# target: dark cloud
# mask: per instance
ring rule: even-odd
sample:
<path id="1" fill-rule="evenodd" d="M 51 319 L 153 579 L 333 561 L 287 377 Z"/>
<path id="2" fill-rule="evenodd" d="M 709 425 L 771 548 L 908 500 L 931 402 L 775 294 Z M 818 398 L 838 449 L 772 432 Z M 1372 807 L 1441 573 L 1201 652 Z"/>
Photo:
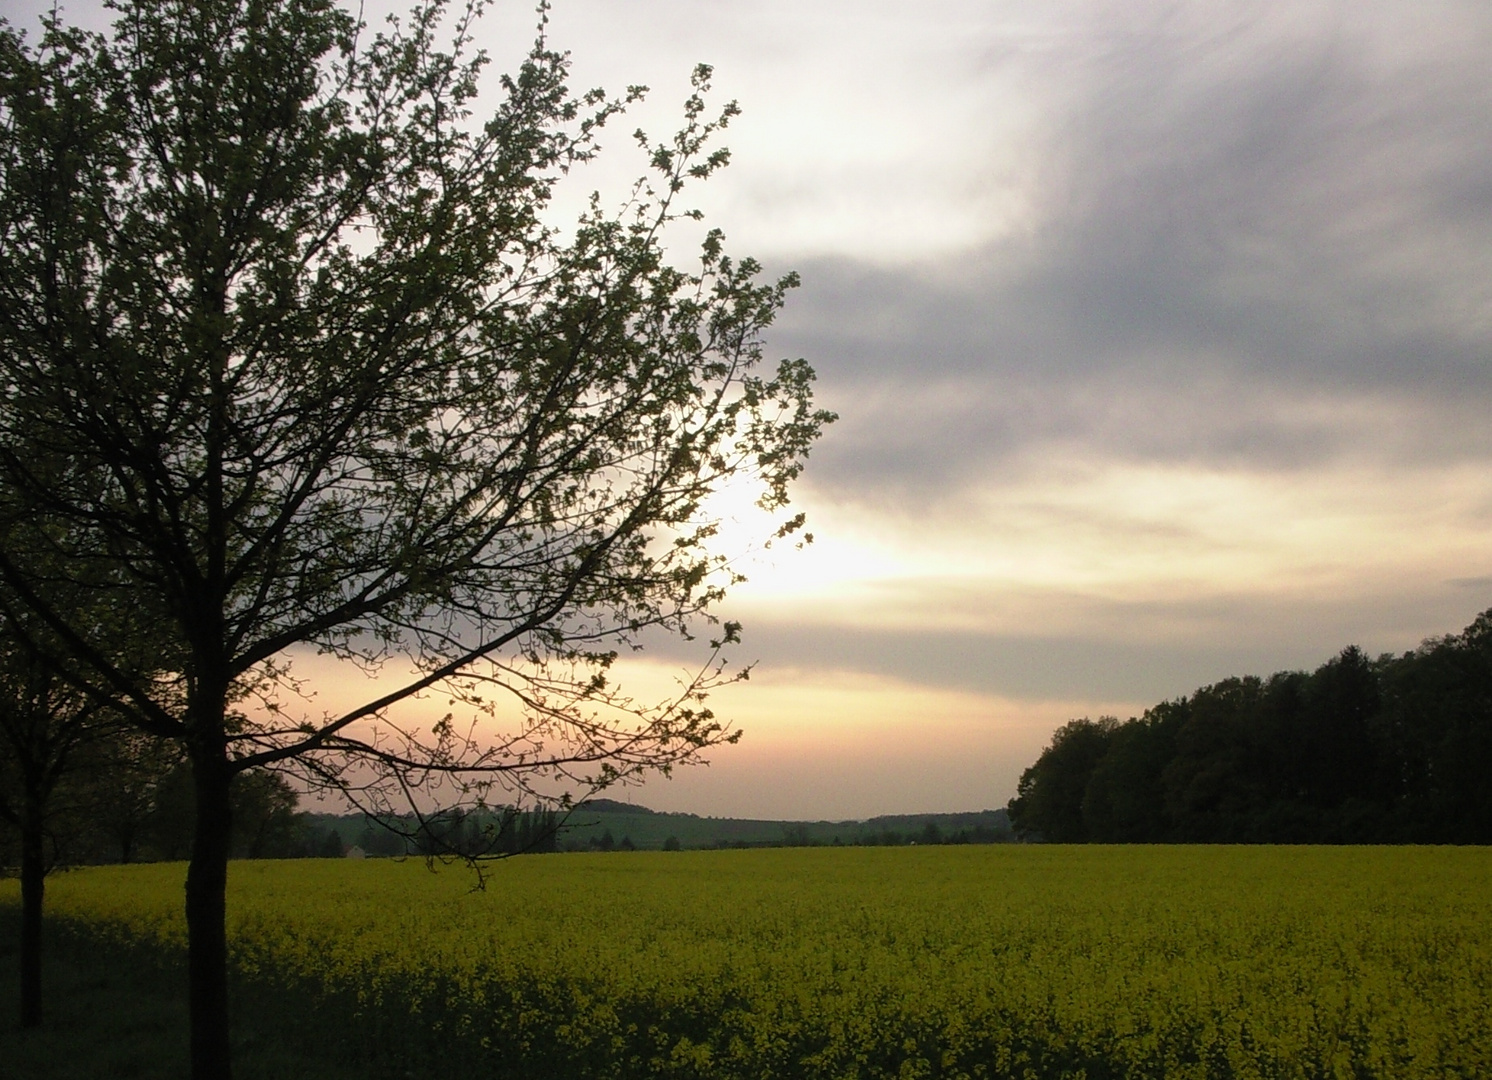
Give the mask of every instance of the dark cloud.
<path id="1" fill-rule="evenodd" d="M 759 661 L 766 671 L 789 669 L 836 670 L 886 676 L 920 685 L 957 688 L 1015 699 L 1129 701 L 1143 706 L 1172 698 L 1229 676 L 1313 669 L 1348 644 L 1357 644 L 1371 654 L 1403 651 L 1434 635 L 1458 631 L 1492 600 L 1491 579 L 1460 583 L 1456 591 L 1430 589 L 1420 594 L 1340 596 L 1307 601 L 1221 595 L 1176 602 L 1109 602 L 1087 599 L 1090 617 L 1084 631 L 1031 633 L 967 630 L 881 629 L 750 620 L 737 658 Z M 649 652 L 654 655 L 686 654 L 661 640 Z"/>
<path id="2" fill-rule="evenodd" d="M 1042 84 L 1064 100 L 1041 143 L 1041 180 L 1033 229 L 978 251 L 932 265 L 887 269 L 831 259 L 801 266 L 805 284 L 783 315 L 773 350 L 810 357 L 820 372 L 826 399 L 846 417 L 819 452 L 811 482 L 848 491 L 878 484 L 945 492 L 1052 445 L 1145 460 L 1292 470 L 1352 454 L 1423 461 L 1492 457 L 1485 416 L 1492 401 L 1492 138 L 1492 9 L 1479 3 L 1440 4 L 1422 18 L 1386 4 L 1298 6 L 1301 18 L 1270 17 L 1272 8 L 1239 4 L 1213 19 L 1213 7 L 1168 5 L 1047 50 Z"/>
<path id="3" fill-rule="evenodd" d="M 1438 581 L 1428 572 L 1412 580 L 1390 579 L 1307 596 L 1218 589 L 1167 598 L 1123 599 L 1056 589 L 1040 596 L 1040 605 L 1050 616 L 1044 626 L 1025 628 L 999 616 L 1021 598 L 997 591 L 984 597 L 972 586 L 947 604 L 965 614 L 985 608 L 991 627 L 872 625 L 837 619 L 776 618 L 760 611 L 744 614 L 744 640 L 726 651 L 731 665 L 753 664 L 779 677 L 784 671 L 839 672 L 890 678 L 917 686 L 957 689 L 1019 700 L 1134 702 L 1138 708 L 1175 697 L 1232 675 L 1267 675 L 1279 670 L 1312 670 L 1350 644 L 1374 655 L 1407 651 L 1434 637 L 1459 631 L 1492 606 L 1492 575 Z M 700 662 L 700 642 L 652 632 L 643 638 L 647 657 L 686 667 Z"/>

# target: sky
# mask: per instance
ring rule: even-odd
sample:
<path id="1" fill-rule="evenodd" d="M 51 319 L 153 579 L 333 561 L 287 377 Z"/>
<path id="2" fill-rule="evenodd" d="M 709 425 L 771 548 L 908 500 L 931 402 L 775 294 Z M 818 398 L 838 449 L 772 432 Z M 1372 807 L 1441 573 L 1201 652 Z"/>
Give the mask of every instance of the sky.
<path id="1" fill-rule="evenodd" d="M 618 200 L 644 165 L 626 135 L 637 124 L 660 136 L 675 128 L 695 63 L 715 66 L 714 101 L 738 100 L 743 111 L 725 134 L 733 164 L 690 195 L 733 252 L 803 278 L 768 338 L 768 357 L 805 357 L 817 372 L 820 404 L 837 412 L 793 496 L 816 539 L 808 548 L 759 549 L 763 524 L 732 491 L 721 498 L 722 542 L 748 576 L 719 611 L 746 626 L 736 660 L 755 663 L 751 678 L 711 702 L 745 731 L 741 743 L 712 752 L 710 763 L 617 795 L 659 809 L 769 818 L 847 818 L 1002 807 L 1057 725 L 1077 716 L 1130 715 L 1228 675 L 1314 667 L 1351 643 L 1378 654 L 1463 628 L 1492 598 L 1492 5 L 1464 2 L 1153 0 L 918 0 L 555 0 L 548 40 L 571 54 L 576 87 L 648 84 L 650 97 L 607 133 L 602 159 L 575 178 L 571 207 L 593 188 Z M 533 7 L 503 0 L 478 30 L 498 70 L 513 68 L 532 36 Z M 621 665 L 623 685 L 659 687 L 691 657 L 666 644 Z"/>
<path id="2" fill-rule="evenodd" d="M 1232 674 L 1315 667 L 1350 643 L 1379 654 L 1459 629 L 1492 603 L 1492 437 L 1492 9 L 1481 3 L 956 2 L 912 3 L 560 2 L 550 39 L 571 52 L 578 84 L 650 84 L 649 130 L 664 130 L 693 62 L 713 63 L 719 97 L 738 99 L 744 113 L 726 134 L 734 163 L 695 198 L 736 250 L 803 277 L 769 339 L 769 354 L 807 358 L 818 373 L 821 402 L 841 415 L 815 450 L 796 497 L 817 539 L 811 548 L 756 559 L 724 610 L 745 624 L 744 658 L 759 661 L 750 681 L 717 702 L 746 732 L 710 764 L 630 796 L 655 807 L 786 818 L 1001 807 L 1054 728 L 1076 715 L 1129 714 Z"/>

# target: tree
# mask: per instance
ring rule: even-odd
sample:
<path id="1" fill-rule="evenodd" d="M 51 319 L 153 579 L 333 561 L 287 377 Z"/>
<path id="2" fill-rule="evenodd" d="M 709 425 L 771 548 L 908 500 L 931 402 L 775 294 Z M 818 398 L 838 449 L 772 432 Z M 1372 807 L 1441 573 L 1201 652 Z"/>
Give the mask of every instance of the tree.
<path id="1" fill-rule="evenodd" d="M 186 893 L 193 1077 L 229 1076 L 224 903 L 234 777 L 270 765 L 357 793 L 377 813 L 391 793 L 450 777 L 442 798 L 485 799 L 494 784 L 531 793 L 552 782 L 592 791 L 642 769 L 667 769 L 736 734 L 701 703 L 739 629 L 726 623 L 701 671 L 667 702 L 635 703 L 607 680 L 611 660 L 650 632 L 690 633 L 733 580 L 723 557 L 711 552 L 707 496 L 738 476 L 760 485 L 762 507 L 786 514 L 789 487 L 829 414 L 812 407 L 810 367 L 798 360 L 761 375 L 762 336 L 795 279 L 760 283 L 757 263 L 729 258 L 711 231 L 694 270 L 673 268 L 662 248 L 682 188 L 727 163 L 708 143 L 735 111 L 705 117 L 709 68 L 698 68 L 679 136 L 646 147 L 653 171 L 618 215 L 594 199 L 568 235 L 545 221 L 556 182 L 596 152 L 598 133 L 630 101 L 568 91 L 565 58 L 539 39 L 484 124 L 469 116 L 484 58 L 470 49 L 476 6 L 450 14 L 435 0 L 371 38 L 330 0 L 120 0 L 113 34 L 95 37 L 47 17 L 37 46 L 0 27 L 0 560 L 12 607 L 45 626 L 52 664 L 93 703 L 186 750 L 196 813 Z M 110 591 L 167 638 L 170 666 L 148 678 L 114 664 L 97 628 L 50 602 L 55 577 Z M 297 649 L 387 672 L 365 702 L 326 716 L 297 696 Z M 474 714 L 423 725 L 387 711 L 429 690 Z M 497 735 L 478 719 L 512 719 Z"/>
<path id="2" fill-rule="evenodd" d="M 42 1020 L 42 990 L 41 937 L 45 879 L 56 859 L 58 819 L 67 813 L 65 787 L 77 772 L 86 747 L 103 736 L 97 710 L 84 696 L 64 683 L 12 634 L 0 635 L 0 818 L 19 834 L 22 901 L 21 940 L 21 1027 L 37 1027 Z"/>
<path id="3" fill-rule="evenodd" d="M 1412 652 L 1373 660 L 1352 646 L 1314 670 L 1228 678 L 1123 723 L 1076 721 L 1060 729 L 1035 764 L 1024 773 L 1010 809 L 1022 832 L 1046 838 L 1107 842 L 1282 843 L 1486 843 L 1492 836 L 1492 789 L 1485 781 L 1492 764 L 1492 612 L 1485 612 L 1460 634 L 1428 640 Z"/>
<path id="4" fill-rule="evenodd" d="M 155 836 L 165 812 L 179 812 L 181 806 L 168 806 L 172 786 L 181 774 L 183 759 L 179 743 L 155 738 L 131 729 L 116 730 L 110 739 L 94 747 L 85 781 L 84 804 L 88 820 L 89 852 L 94 861 L 129 863 L 140 857 L 160 857 Z M 178 857 L 186 852 L 187 844 L 180 844 Z"/>
<path id="5" fill-rule="evenodd" d="M 311 857 L 330 858 L 343 858 L 346 852 L 346 848 L 339 833 L 334 829 L 328 828 L 318 834 L 313 834 L 313 838 L 308 848 L 307 854 Z"/>
<path id="6" fill-rule="evenodd" d="M 1176 732 L 1174 752 L 1163 773 L 1167 816 L 1175 827 L 1175 839 L 1187 842 L 1242 842 L 1258 839 L 1259 816 L 1270 804 L 1277 785 L 1272 775 L 1282 754 L 1272 740 L 1286 724 L 1262 725 L 1259 721 L 1271 700 L 1294 702 L 1299 696 L 1295 685 L 1301 673 L 1280 673 L 1267 682 L 1257 676 L 1231 677 L 1197 690 L 1185 702 L 1185 720 Z M 1294 720 L 1294 705 L 1273 710 L 1275 716 Z"/>
<path id="7" fill-rule="evenodd" d="M 297 812 L 298 794 L 283 776 L 256 768 L 236 777 L 230 790 L 231 833 L 228 847 L 232 858 L 282 858 L 300 854 L 303 826 L 302 816 Z M 173 861 L 188 857 L 196 829 L 195 780 L 190 762 L 183 763 L 158 779 L 150 806 L 138 824 L 139 833 L 153 857 Z"/>
<path id="8" fill-rule="evenodd" d="M 39 1026 L 42 1015 L 42 919 L 46 877 L 59 861 L 82 861 L 98 845 L 101 793 L 116 786 L 119 773 L 136 764 L 139 740 L 132 738 L 118 715 L 69 682 L 48 659 L 46 645 L 56 644 L 42 627 L 19 612 L 0 613 L 0 822 L 11 827 L 19 837 L 22 902 L 21 935 L 21 1026 Z M 101 631 L 99 643 L 119 670 L 140 675 L 140 658 L 148 647 L 148 637 L 124 640 L 106 629 L 117 624 L 109 597 L 53 583 L 51 606 Z"/>
<path id="9" fill-rule="evenodd" d="M 1121 723 L 1113 729 L 1107 749 L 1092 771 L 1082 798 L 1081 809 L 1087 839 L 1099 842 L 1152 842 L 1168 838 L 1169 824 L 1165 810 L 1164 770 L 1174 755 L 1177 729 L 1185 723 L 1189 711 L 1185 701 L 1171 701 L 1152 707 L 1140 718 Z"/>
<path id="10" fill-rule="evenodd" d="M 1389 842 L 1492 844 L 1492 718 L 1492 612 L 1482 612 L 1462 633 L 1429 640 L 1385 667 L 1383 682 L 1383 707 L 1371 723 L 1382 754 L 1392 809 Z"/>
<path id="11" fill-rule="evenodd" d="M 1089 839 L 1083 818 L 1083 801 L 1091 778 L 1105 754 L 1118 722 L 1115 717 L 1102 717 L 1096 721 L 1086 718 L 1069 721 L 1055 732 L 1050 745 L 1018 781 L 1017 796 L 1007 805 L 1011 820 L 1018 833 L 1057 843 L 1082 842 Z"/>

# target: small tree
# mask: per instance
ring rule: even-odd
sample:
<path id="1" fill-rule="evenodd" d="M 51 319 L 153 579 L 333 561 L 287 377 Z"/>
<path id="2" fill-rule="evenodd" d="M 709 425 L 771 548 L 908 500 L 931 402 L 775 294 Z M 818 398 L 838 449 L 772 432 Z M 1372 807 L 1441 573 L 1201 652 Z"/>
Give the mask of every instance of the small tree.
<path id="1" fill-rule="evenodd" d="M 19 836 L 22 902 L 21 937 L 21 1026 L 39 1026 L 42 1015 L 42 918 L 46 877 L 59 861 L 81 861 L 97 849 L 105 831 L 99 828 L 107 792 L 118 789 L 126 772 L 146 765 L 142 739 L 135 737 L 122 717 L 71 681 L 49 655 L 57 644 L 44 627 L 13 609 L 0 588 L 0 820 Z M 116 669 L 141 679 L 140 657 L 150 648 L 147 636 L 128 639 L 107 629 L 119 626 L 107 593 L 55 581 L 51 590 L 51 607 L 99 630 L 98 643 Z"/>
<path id="2" fill-rule="evenodd" d="M 308 853 L 313 857 L 330 858 L 342 858 L 346 853 L 346 848 L 339 833 L 334 828 L 327 828 L 316 841 Z"/>
<path id="3" fill-rule="evenodd" d="M 75 780 L 88 745 L 103 737 L 97 709 L 87 698 L 61 680 L 12 634 L 0 634 L 0 816 L 19 836 L 22 901 L 20 978 L 21 1027 L 38 1027 L 42 1017 L 41 934 L 45 879 L 56 857 L 59 819 L 68 813 L 67 782 Z"/>
<path id="4" fill-rule="evenodd" d="M 468 116 L 484 57 L 468 53 L 476 5 L 454 15 L 451 50 L 437 47 L 445 5 L 435 0 L 371 39 L 329 0 L 120 0 L 113 35 L 94 37 L 47 18 L 38 47 L 0 27 L 0 572 L 70 683 L 147 734 L 177 742 L 190 760 L 196 820 L 187 885 L 193 1077 L 229 1076 L 224 904 L 234 776 L 271 764 L 353 792 L 380 814 L 388 797 L 450 776 L 453 794 L 481 802 L 493 782 L 527 792 L 548 781 L 593 790 L 644 769 L 666 769 L 735 734 L 699 703 L 736 628 L 727 624 L 706 664 L 675 698 L 650 706 L 622 697 L 605 678 L 611 659 L 651 629 L 687 634 L 731 581 L 701 502 L 729 479 L 752 477 L 766 509 L 778 511 L 827 415 L 811 406 L 811 370 L 799 360 L 760 376 L 761 340 L 793 279 L 759 284 L 756 263 L 729 259 L 713 232 L 689 272 L 668 264 L 660 240 L 683 186 L 726 163 L 706 142 L 735 110 L 705 118 L 708 68 L 698 69 L 681 134 L 648 148 L 655 179 L 638 185 L 621 217 L 605 214 L 596 198 L 567 237 L 543 219 L 557 180 L 595 152 L 597 132 L 626 102 L 567 90 L 565 58 L 539 40 L 485 125 Z M 167 673 L 144 677 L 113 663 L 99 628 L 52 603 L 57 576 L 122 596 L 169 641 Z M 297 648 L 371 668 L 398 660 L 367 702 L 330 716 L 307 706 L 291 673 Z M 454 720 L 396 726 L 386 710 L 430 690 L 492 717 L 522 717 L 499 735 Z"/>
<path id="5" fill-rule="evenodd" d="M 124 728 L 90 750 L 83 799 L 92 856 L 99 861 L 133 862 L 138 857 L 161 857 L 154 834 L 163 815 L 175 809 L 164 805 L 181 773 L 182 757 L 180 743 L 141 734 L 137 729 Z M 187 850 L 187 845 L 180 845 L 181 855 Z"/>

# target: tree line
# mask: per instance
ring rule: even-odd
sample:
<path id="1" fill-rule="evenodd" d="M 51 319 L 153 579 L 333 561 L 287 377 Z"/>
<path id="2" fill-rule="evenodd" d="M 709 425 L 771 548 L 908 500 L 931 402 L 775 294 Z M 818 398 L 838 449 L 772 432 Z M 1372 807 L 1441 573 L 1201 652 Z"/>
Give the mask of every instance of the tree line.
<path id="1" fill-rule="evenodd" d="M 41 831 L 44 868 L 49 873 L 55 867 L 185 860 L 190 853 L 195 820 L 191 763 L 124 759 L 116 748 L 106 755 L 79 755 L 84 764 L 65 774 L 48 804 Z M 477 812 L 458 807 L 422 815 L 365 817 L 351 844 L 370 856 L 462 859 L 558 851 L 566 815 L 553 807 L 501 807 Z M 283 776 L 262 770 L 247 773 L 232 787 L 232 859 L 341 858 L 349 852 L 343 829 L 300 809 L 300 794 Z M 0 734 L 0 873 L 20 865 L 24 836 L 21 826 L 24 812 L 14 795 L 19 786 L 5 781 L 16 774 L 14 746 Z"/>
<path id="2" fill-rule="evenodd" d="M 107 768 L 81 768 L 64 776 L 47 808 L 42 827 L 44 867 L 185 860 L 189 855 L 196 820 L 190 763 L 181 762 L 153 773 L 138 761 L 123 761 L 111 754 Z M 299 794 L 283 777 L 263 770 L 247 774 L 232 790 L 233 823 L 230 844 L 232 859 L 341 857 L 346 849 L 337 831 L 319 825 L 298 808 Z M 22 813 L 7 784 L 0 788 L 0 867 L 19 867 L 23 840 Z M 12 747 L 0 737 L 0 778 L 14 770 Z"/>
<path id="3" fill-rule="evenodd" d="M 1314 670 L 1229 678 L 1125 720 L 1081 718 L 1065 724 L 1021 779 L 1008 811 L 1019 836 L 1048 842 L 1337 843 L 1492 844 L 1492 614 L 1490 609 L 1459 634 L 1430 639 L 1410 652 L 1371 658 L 1352 646 Z"/>
<path id="4" fill-rule="evenodd" d="M 806 830 L 785 830 L 782 839 L 766 840 L 720 839 L 712 846 L 718 849 L 792 848 L 797 847 L 880 847 L 981 845 L 1009 842 L 1010 835 L 979 826 L 947 832 L 942 831 L 936 824 L 930 822 L 923 830 L 911 832 L 887 830 L 855 834 L 847 839 L 835 836 L 827 840 L 807 834 Z"/>

